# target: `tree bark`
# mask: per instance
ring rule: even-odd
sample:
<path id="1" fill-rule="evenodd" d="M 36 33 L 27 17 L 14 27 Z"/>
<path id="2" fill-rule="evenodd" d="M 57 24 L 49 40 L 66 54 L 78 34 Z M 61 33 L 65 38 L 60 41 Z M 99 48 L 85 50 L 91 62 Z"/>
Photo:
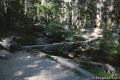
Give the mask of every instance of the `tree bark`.
<path id="1" fill-rule="evenodd" d="M 101 23 L 101 19 L 102 11 L 101 12 L 102 6 L 101 5 L 103 4 L 102 0 L 96 0 L 96 9 L 97 7 L 96 12 L 96 27 L 99 28 L 100 28 Z"/>
<path id="2" fill-rule="evenodd" d="M 68 42 L 56 43 L 51 44 L 39 45 L 25 46 L 22 47 L 22 49 L 28 49 L 33 48 L 34 49 L 38 49 L 45 52 L 49 51 L 47 52 L 52 51 L 58 51 L 71 50 L 80 46 L 83 46 L 88 45 L 92 43 L 96 43 L 94 42 L 96 41 L 100 38 L 94 38 L 96 39 L 92 39 L 84 41 Z"/>
<path id="3" fill-rule="evenodd" d="M 117 70 L 120 69 L 112 66 L 113 65 L 107 64 L 96 62 L 88 61 L 84 61 L 76 59 L 73 60 L 76 62 L 83 63 L 92 65 L 100 67 L 107 71 L 109 73 L 111 73 L 116 72 L 116 68 Z"/>
<path id="4" fill-rule="evenodd" d="M 90 80 L 94 77 L 95 77 L 97 76 L 89 72 L 84 69 L 79 67 L 78 65 L 73 62 L 71 62 L 66 59 L 56 56 L 51 56 L 52 58 L 62 65 L 77 71 L 86 76 L 90 78 Z"/>

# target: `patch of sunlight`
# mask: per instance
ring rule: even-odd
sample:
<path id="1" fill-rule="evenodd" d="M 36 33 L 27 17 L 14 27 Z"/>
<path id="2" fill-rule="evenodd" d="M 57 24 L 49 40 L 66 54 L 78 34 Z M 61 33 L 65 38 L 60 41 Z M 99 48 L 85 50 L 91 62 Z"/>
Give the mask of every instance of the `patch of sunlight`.
<path id="1" fill-rule="evenodd" d="M 87 31 L 83 28 L 79 30 L 82 32 L 84 32 Z"/>
<path id="2" fill-rule="evenodd" d="M 101 19 L 100 13 L 99 15 L 96 15 L 96 19 L 97 18 L 96 22 L 101 22 L 98 20 L 102 20 Z"/>
<path id="3" fill-rule="evenodd" d="M 45 57 L 46 55 L 46 54 L 42 52 L 38 52 L 37 54 L 39 54 L 37 56 L 41 57 Z"/>
<path id="4" fill-rule="evenodd" d="M 102 33 L 102 29 L 97 28 L 96 27 L 91 35 L 92 36 L 96 37 L 94 38 L 102 37 L 102 35 L 99 35 Z"/>
<path id="5" fill-rule="evenodd" d="M 82 38 L 89 39 L 89 35 L 85 34 L 81 36 L 84 37 Z"/>
<path id="6" fill-rule="evenodd" d="M 73 0 L 64 0 L 64 2 L 69 2 L 69 3 Z"/>
<path id="7" fill-rule="evenodd" d="M 38 64 L 42 62 L 43 61 L 36 61 L 33 63 Z"/>
<path id="8" fill-rule="evenodd" d="M 109 11 L 113 11 L 113 6 L 110 6 L 108 7 Z"/>
<path id="9" fill-rule="evenodd" d="M 40 74 L 39 75 L 39 79 L 42 80 L 55 80 L 53 79 L 54 77 L 52 72 L 45 71 L 47 70 L 42 70 Z"/>
<path id="10" fill-rule="evenodd" d="M 55 56 L 51 56 L 55 59 L 63 66 L 66 65 L 64 66 L 69 67 L 73 69 L 76 67 L 75 65 L 71 63 L 67 60 L 63 58 Z"/>
<path id="11" fill-rule="evenodd" d="M 93 37 L 97 38 L 99 35 L 95 33 L 91 33 L 93 34 L 89 37 L 93 36 L 91 37 Z"/>
<path id="12" fill-rule="evenodd" d="M 101 0 L 104 2 L 106 2 L 106 0 Z"/>
<path id="13" fill-rule="evenodd" d="M 38 76 L 34 76 L 30 77 L 24 78 L 24 80 L 39 80 Z"/>
<path id="14" fill-rule="evenodd" d="M 29 59 L 32 57 L 30 56 L 25 57 L 28 59 Z"/>
<path id="15" fill-rule="evenodd" d="M 83 34 L 82 37 L 86 39 L 97 38 L 102 37 L 102 33 L 101 35 L 102 31 L 102 29 L 96 28 L 95 28 L 92 33 Z"/>
<path id="16" fill-rule="evenodd" d="M 102 30 L 98 28 L 95 28 L 94 31 L 94 33 L 100 34 Z"/>
<path id="17" fill-rule="evenodd" d="M 26 67 L 28 68 L 33 68 L 39 66 L 36 64 L 31 64 Z"/>
<path id="18" fill-rule="evenodd" d="M 31 56 L 24 56 L 19 58 L 21 60 L 27 60 L 31 58 Z"/>
<path id="19" fill-rule="evenodd" d="M 18 76 L 22 75 L 24 73 L 20 70 L 19 70 L 17 71 L 16 71 L 15 75 Z"/>
<path id="20" fill-rule="evenodd" d="M 97 4 L 97 8 L 100 8 L 104 6 L 102 3 L 98 3 L 100 4 Z"/>
<path id="21" fill-rule="evenodd" d="M 53 66 L 56 68 L 62 68 L 60 64 L 55 65 L 57 66 Z"/>

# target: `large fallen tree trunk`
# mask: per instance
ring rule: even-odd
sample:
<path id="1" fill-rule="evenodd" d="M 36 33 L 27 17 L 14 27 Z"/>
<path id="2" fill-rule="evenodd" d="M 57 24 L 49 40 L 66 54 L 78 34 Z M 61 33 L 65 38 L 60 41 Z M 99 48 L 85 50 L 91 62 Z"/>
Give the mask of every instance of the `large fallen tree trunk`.
<path id="1" fill-rule="evenodd" d="M 30 48 L 34 49 L 38 49 L 42 51 L 47 52 L 54 51 L 52 52 L 57 51 L 71 50 L 77 47 L 81 46 L 90 45 L 91 43 L 95 43 L 95 41 L 96 41 L 100 38 L 95 38 L 93 39 L 92 39 L 84 41 L 68 42 L 55 43 L 51 44 L 39 45 L 25 46 L 23 46 L 22 49 L 32 49 Z"/>
<path id="2" fill-rule="evenodd" d="M 116 67 L 111 66 L 113 65 L 101 63 L 89 61 L 78 60 L 74 59 L 75 62 L 83 63 L 92 65 L 100 67 L 107 71 L 109 73 L 114 73 L 120 69 Z"/>
<path id="3" fill-rule="evenodd" d="M 84 69 L 80 68 L 79 65 L 75 64 L 74 62 L 70 62 L 70 61 L 64 58 L 56 56 L 51 56 L 51 58 L 52 58 L 56 61 L 62 65 L 77 71 L 84 75 L 85 75 L 85 76 L 90 78 L 90 80 L 93 80 L 91 79 L 97 76 L 89 72 Z"/>

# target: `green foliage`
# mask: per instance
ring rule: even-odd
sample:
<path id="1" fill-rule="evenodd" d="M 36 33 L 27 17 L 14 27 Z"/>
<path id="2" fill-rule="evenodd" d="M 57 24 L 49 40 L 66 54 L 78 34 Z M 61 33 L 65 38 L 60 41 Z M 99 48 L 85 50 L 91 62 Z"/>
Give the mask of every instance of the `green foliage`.
<path id="1" fill-rule="evenodd" d="M 115 8 L 114 12 L 115 16 L 114 16 L 116 23 L 116 24 L 120 24 L 120 14 L 119 16 L 120 12 L 120 1 L 119 0 L 115 0 L 115 1 L 114 5 L 115 3 L 114 8 L 115 6 L 114 10 Z"/>
<path id="2" fill-rule="evenodd" d="M 118 41 L 113 35 L 111 31 L 112 30 L 107 29 L 106 25 L 103 25 L 103 37 L 100 43 L 99 42 L 100 50 L 103 50 L 101 51 L 105 52 L 106 56 L 104 56 L 109 62 L 113 62 L 116 58 L 117 54 L 118 56 L 119 50 L 119 45 Z"/>
<path id="3" fill-rule="evenodd" d="M 26 45 L 30 45 L 34 44 L 34 40 L 37 39 L 33 36 L 29 35 L 26 35 L 22 36 L 18 39 L 15 41 L 19 44 L 16 45 L 21 46 Z"/>
<path id="4" fill-rule="evenodd" d="M 59 31 L 60 33 L 61 28 L 61 24 L 57 21 L 51 21 L 48 26 L 47 29 L 48 27 L 48 32 L 50 32 L 54 34 L 58 33 Z"/>
<path id="5" fill-rule="evenodd" d="M 64 27 L 66 26 L 66 23 L 62 23 L 59 21 L 59 17 L 61 12 L 59 10 L 59 5 L 58 4 L 53 2 L 54 1 L 50 1 L 50 2 L 45 3 L 42 5 L 38 3 L 34 4 L 34 5 L 37 9 L 37 16 L 42 16 L 46 21 L 45 25 L 46 24 L 45 30 L 46 28 L 47 33 L 50 33 L 48 34 L 54 38 L 58 39 L 59 41 L 59 39 L 64 40 L 65 40 L 66 37 L 70 35 L 71 35 L 72 30 L 71 32 L 66 32 Z"/>
<path id="6" fill-rule="evenodd" d="M 41 16 L 50 21 L 51 20 L 55 19 L 57 16 L 59 11 L 56 9 L 56 5 L 55 4 L 51 2 L 46 2 L 48 3 L 45 3 L 42 5 L 38 3 L 36 3 L 35 2 L 34 7 L 37 8 L 37 16 Z"/>
<path id="7" fill-rule="evenodd" d="M 111 77 L 111 78 L 115 76 L 111 76 L 113 75 L 109 73 L 101 68 L 91 65 L 87 64 L 80 64 L 80 68 L 81 67 L 85 69 L 99 77 Z M 116 73 L 116 77 L 120 76 L 120 73 Z"/>
<path id="8" fill-rule="evenodd" d="M 48 3 L 47 3 L 44 5 L 42 5 L 38 3 L 37 3 L 33 6 L 37 7 L 37 16 L 42 16 L 47 17 L 45 16 L 51 12 L 50 10 L 52 9 L 52 4 Z"/>
<path id="9" fill-rule="evenodd" d="M 55 38 L 56 38 L 60 39 L 61 37 L 61 39 L 64 38 L 64 33 L 62 29 L 62 24 L 60 22 L 56 21 L 52 21 L 48 24 L 47 31 L 47 32 Z"/>
<path id="10" fill-rule="evenodd" d="M 69 31 L 66 35 L 65 40 L 68 41 L 80 41 L 82 39 L 74 35 L 78 34 L 76 33 L 79 32 L 75 27 L 76 26 L 69 26 L 68 29 Z"/>

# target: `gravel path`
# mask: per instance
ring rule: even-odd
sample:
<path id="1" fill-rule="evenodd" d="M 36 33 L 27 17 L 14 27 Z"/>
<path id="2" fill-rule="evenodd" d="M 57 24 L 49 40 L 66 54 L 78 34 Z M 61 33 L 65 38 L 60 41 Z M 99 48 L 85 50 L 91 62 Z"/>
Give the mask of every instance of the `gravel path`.
<path id="1" fill-rule="evenodd" d="M 25 51 L 20 51 L 14 54 L 10 54 L 6 51 L 0 51 L 0 53 L 6 54 L 8 55 L 8 59 L 4 60 L 0 59 L 0 80 L 89 80 L 89 79 L 82 75 L 68 68 L 62 66 L 58 63 L 53 60 L 50 59 L 44 56 L 40 56 L 32 55 L 32 54 Z"/>

